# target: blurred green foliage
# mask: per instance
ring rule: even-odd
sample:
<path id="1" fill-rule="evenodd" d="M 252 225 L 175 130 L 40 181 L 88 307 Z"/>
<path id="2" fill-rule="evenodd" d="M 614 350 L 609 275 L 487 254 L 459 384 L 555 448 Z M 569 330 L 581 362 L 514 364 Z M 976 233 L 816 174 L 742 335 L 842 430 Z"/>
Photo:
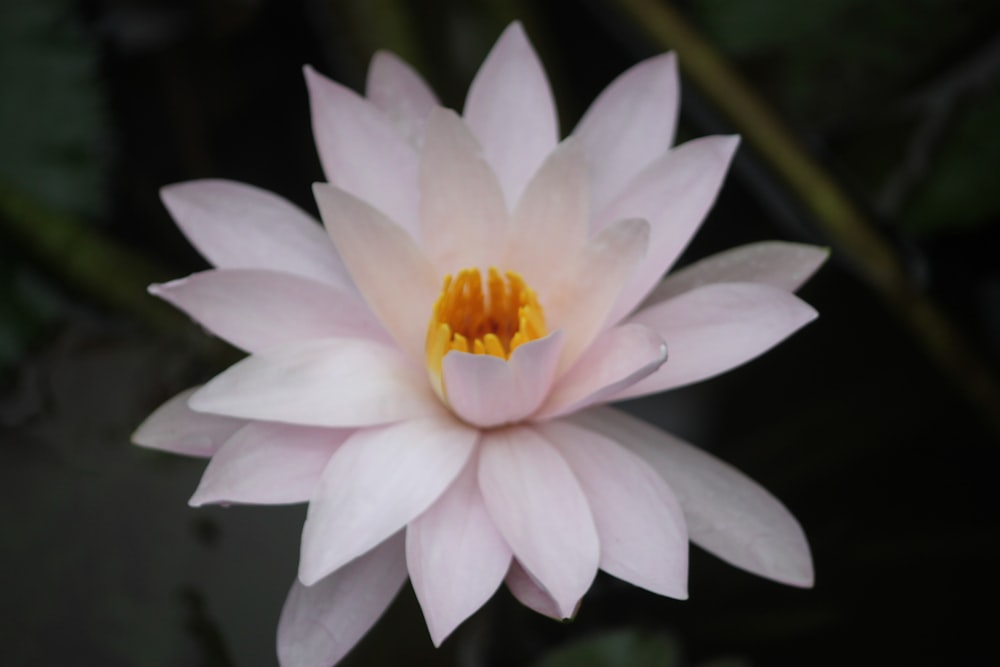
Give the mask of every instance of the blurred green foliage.
<path id="1" fill-rule="evenodd" d="M 652 635 L 629 629 L 610 632 L 600 635 L 583 638 L 551 652 L 534 665 L 536 667 L 680 667 L 680 651 L 676 641 L 663 635 Z"/>

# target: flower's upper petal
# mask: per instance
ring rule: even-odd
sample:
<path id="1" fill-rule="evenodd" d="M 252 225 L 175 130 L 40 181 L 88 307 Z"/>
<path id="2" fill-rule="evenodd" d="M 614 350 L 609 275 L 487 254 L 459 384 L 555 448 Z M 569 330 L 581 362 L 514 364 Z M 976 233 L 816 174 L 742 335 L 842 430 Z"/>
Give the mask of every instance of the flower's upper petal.
<path id="1" fill-rule="evenodd" d="M 668 352 L 661 336 L 647 326 L 636 324 L 625 324 L 605 331 L 595 340 L 567 373 L 559 377 L 541 409 L 533 416 L 537 420 L 548 420 L 604 401 L 657 370 L 666 361 Z"/>
<path id="2" fill-rule="evenodd" d="M 304 341 L 272 348 L 244 359 L 217 376 L 191 397 L 189 404 L 194 410 L 222 415 L 311 426 L 356 427 L 385 423 L 441 413 L 442 409 L 439 401 L 429 386 L 425 373 L 393 348 L 380 344 L 356 339 L 334 338 Z"/>
<path id="3" fill-rule="evenodd" d="M 598 566 L 600 549 L 594 521 L 584 493 L 567 463 L 551 444 L 529 427 L 514 427 L 485 433 L 480 451 L 479 484 L 487 507 L 494 522 L 520 562 L 556 601 L 561 617 L 571 617 L 578 601 L 590 586 Z"/>
<path id="4" fill-rule="evenodd" d="M 420 156 L 420 218 L 422 246 L 436 268 L 439 277 L 470 267 L 482 267 L 494 263 L 498 242 L 490 239 L 503 239 L 507 218 L 507 211 L 496 176 L 481 154 L 481 149 L 465 123 L 451 110 L 440 108 L 434 110 L 428 119 L 425 140 Z"/>
<path id="5" fill-rule="evenodd" d="M 795 586 L 810 587 L 813 581 L 813 567 L 807 542 L 800 525 L 782 504 L 758 484 L 724 462 L 640 420 L 612 408 L 596 408 L 569 418 L 585 428 L 605 435 L 640 455 L 664 478 L 683 508 L 690 538 L 696 544 L 731 564 L 764 577 Z"/>
<path id="6" fill-rule="evenodd" d="M 407 563 L 414 590 L 422 608 L 434 644 L 438 647 L 453 630 L 487 601 L 503 581 L 511 561 L 511 550 L 494 525 L 484 504 L 477 482 L 478 457 L 473 456 L 457 479 L 429 509 L 409 524 L 406 535 Z"/>
<path id="7" fill-rule="evenodd" d="M 298 340 L 331 337 L 355 337 L 390 343 L 390 339 L 372 313 L 353 290 L 349 291 L 291 274 L 252 269 L 221 269 L 197 273 L 185 278 L 150 287 L 151 293 L 164 299 L 185 312 L 217 336 L 246 351 L 253 353 L 273 346 Z"/>
<path id="8" fill-rule="evenodd" d="M 559 450 L 579 481 L 587 496 L 601 545 L 600 568 L 619 578 L 656 593 L 679 599 L 687 599 L 688 539 L 682 509 L 669 487 L 645 460 L 602 435 L 565 421 L 553 421 L 538 427 L 543 436 Z"/>
<path id="9" fill-rule="evenodd" d="M 219 268 L 262 269 L 291 273 L 343 288 L 351 288 L 351 280 L 335 249 L 324 236 L 322 229 L 308 214 L 286 200 L 274 194 L 246 184 L 223 180 L 199 180 L 171 185 L 161 189 L 161 199 L 187 238 L 210 263 Z"/>
<path id="10" fill-rule="evenodd" d="M 478 71 L 470 87 L 464 109 L 464 118 L 483 147 L 484 155 L 497 174 L 505 196 L 508 210 L 512 210 L 520 198 L 526 184 L 558 142 L 558 120 L 550 88 L 544 71 L 519 22 L 514 22 L 505 30 Z"/>
<path id="11" fill-rule="evenodd" d="M 548 287 L 553 275 L 553 258 L 573 256 L 581 252 L 589 233 L 587 182 L 586 164 L 579 141 L 570 138 L 565 141 L 549 156 L 529 183 L 514 212 L 507 233 L 505 257 L 501 265 L 519 273 L 536 292 L 543 293 Z"/>
<path id="12" fill-rule="evenodd" d="M 479 437 L 478 432 L 461 424 L 449 416 L 400 422 L 391 426 L 359 430 L 339 448 L 324 471 L 318 488 L 310 504 L 303 532 L 299 578 L 305 585 L 311 585 L 379 543 L 425 511 L 447 489 L 465 465 Z"/>
<path id="13" fill-rule="evenodd" d="M 443 377 L 449 403 L 456 414 L 466 421 L 482 428 L 488 428 L 519 421 L 534 412 L 544 400 L 553 381 L 562 346 L 563 336 L 560 330 L 547 336 L 524 344 L 517 348 L 508 361 L 489 355 L 458 352 L 454 351 L 447 354 L 443 361 Z"/>
<path id="14" fill-rule="evenodd" d="M 367 202 L 415 237 L 418 229 L 417 210 L 419 198 L 417 187 L 417 150 L 376 106 L 353 91 L 321 75 L 311 68 L 306 66 L 305 74 L 309 92 L 315 141 L 324 172 L 329 182 Z"/>
<path id="15" fill-rule="evenodd" d="M 572 135 L 582 138 L 587 151 L 592 171 L 591 199 L 595 211 L 603 209 L 639 171 L 664 153 L 672 145 L 679 106 L 679 85 L 676 60 L 672 52 L 645 60 L 618 76 L 595 100 L 580 121 Z"/>
<path id="16" fill-rule="evenodd" d="M 610 316 L 613 323 L 620 320 L 640 303 L 682 252 L 712 206 L 739 141 L 736 136 L 714 136 L 693 140 L 669 151 L 642 171 L 611 204 L 597 216 L 597 228 L 622 218 L 637 217 L 649 220 L 651 227 L 648 252 L 621 293 Z"/>
<path id="17" fill-rule="evenodd" d="M 414 361 L 424 363 L 427 325 L 440 285 L 433 268 L 412 239 L 375 209 L 345 191 L 323 184 L 315 184 L 314 192 L 327 230 L 343 256 L 358 289 L 385 328 Z"/>
<path id="18" fill-rule="evenodd" d="M 724 251 L 708 257 L 669 275 L 650 293 L 643 305 L 648 306 L 674 297 L 703 285 L 722 282 L 757 283 L 770 285 L 791 292 L 796 290 L 819 268 L 829 255 L 828 249 L 810 245 L 775 241 L 768 241 L 749 244 Z"/>
<path id="19" fill-rule="evenodd" d="M 373 57 L 369 67 L 366 86 L 366 97 L 387 116 L 389 120 L 412 145 L 419 146 L 423 138 L 424 125 L 432 109 L 438 105 L 438 100 L 429 86 L 409 65 L 392 53 L 385 51 L 377 51 Z"/>
<path id="20" fill-rule="evenodd" d="M 506 585 L 517 600 L 527 607 L 538 613 L 557 620 L 574 617 L 579 601 L 574 607 L 574 611 L 567 616 L 562 613 L 554 599 L 515 559 L 511 564 L 505 580 Z"/>
<path id="21" fill-rule="evenodd" d="M 247 420 L 195 412 L 188 407 L 188 399 L 201 387 L 193 387 L 178 394 L 159 407 L 136 429 L 131 438 L 134 443 L 142 446 L 178 454 L 202 457 L 212 456 L 230 436 L 246 424 Z"/>
<path id="22" fill-rule="evenodd" d="M 400 532 L 312 586 L 306 586 L 296 579 L 281 612 L 277 636 L 277 652 L 281 667 L 330 667 L 346 655 L 368 631 L 388 607 L 407 579 L 403 537 Z"/>
<path id="23" fill-rule="evenodd" d="M 670 361 L 650 376 L 624 389 L 614 396 L 616 400 L 653 393 L 695 382 L 727 371 L 760 355 L 815 318 L 817 314 L 815 310 L 797 297 L 781 289 L 767 285 L 747 283 L 717 283 L 704 286 L 639 311 L 630 321 L 646 325 L 658 332 L 668 346 Z"/>
<path id="24" fill-rule="evenodd" d="M 613 223 L 590 239 L 579 254 L 567 259 L 566 268 L 559 273 L 552 286 L 538 295 L 544 307 L 548 326 L 553 329 L 563 328 L 567 334 L 560 365 L 560 372 L 570 367 L 598 334 L 608 320 L 608 315 L 620 291 L 646 250 L 649 238 L 649 226 L 644 220 L 630 219 Z"/>
<path id="25" fill-rule="evenodd" d="M 269 422 L 251 422 L 231 436 L 215 454 L 205 471 L 190 504 L 196 506 L 212 503 L 282 504 L 304 502 L 311 498 L 324 468 L 338 447 L 353 431 L 349 429 L 335 429 L 299 426 Z"/>

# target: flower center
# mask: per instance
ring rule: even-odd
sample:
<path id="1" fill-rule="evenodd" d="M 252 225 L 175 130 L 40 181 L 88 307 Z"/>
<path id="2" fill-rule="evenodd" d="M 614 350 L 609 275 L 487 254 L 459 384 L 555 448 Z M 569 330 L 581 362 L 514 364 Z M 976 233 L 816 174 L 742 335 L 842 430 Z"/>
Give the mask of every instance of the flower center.
<path id="1" fill-rule="evenodd" d="M 534 291 L 528 287 L 521 276 L 511 270 L 502 275 L 496 268 L 490 268 L 485 287 L 479 268 L 461 269 L 455 276 L 449 275 L 445 277 L 441 293 L 434 305 L 426 339 L 426 364 L 439 394 L 444 395 L 441 378 L 443 358 L 452 351 L 492 355 L 506 360 L 522 344 L 543 337 L 547 334 L 543 310 Z"/>

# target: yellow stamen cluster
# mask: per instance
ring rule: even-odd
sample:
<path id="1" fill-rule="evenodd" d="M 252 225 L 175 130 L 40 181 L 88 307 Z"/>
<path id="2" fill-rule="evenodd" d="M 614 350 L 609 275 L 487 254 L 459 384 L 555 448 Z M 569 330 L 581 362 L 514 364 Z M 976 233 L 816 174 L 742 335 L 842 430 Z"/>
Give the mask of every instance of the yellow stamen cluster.
<path id="1" fill-rule="evenodd" d="M 440 381 L 443 358 L 448 352 L 455 351 L 492 355 L 506 360 L 522 344 L 543 337 L 547 334 L 543 312 L 536 295 L 517 273 L 509 271 L 502 275 L 495 267 L 489 269 L 485 290 L 479 268 L 461 270 L 454 276 L 446 276 L 441 293 L 434 305 L 426 340 L 426 360 L 428 369 L 435 382 Z"/>

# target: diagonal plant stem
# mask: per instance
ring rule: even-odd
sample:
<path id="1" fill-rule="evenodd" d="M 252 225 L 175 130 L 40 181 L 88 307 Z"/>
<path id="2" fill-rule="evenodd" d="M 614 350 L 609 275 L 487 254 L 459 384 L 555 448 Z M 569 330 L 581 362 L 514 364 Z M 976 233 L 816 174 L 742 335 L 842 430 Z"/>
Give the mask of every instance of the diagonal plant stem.
<path id="1" fill-rule="evenodd" d="M 988 366 L 933 299 L 915 285 L 898 254 L 874 229 L 872 224 L 830 174 L 810 155 L 718 51 L 665 0 L 612 0 L 610 4 L 661 47 L 677 51 L 682 69 L 711 101 L 728 116 L 733 125 L 770 165 L 810 212 L 857 274 L 883 298 L 923 346 L 928 354 L 979 409 L 995 430 L 1000 431 L 1000 386 L 988 370 Z"/>

